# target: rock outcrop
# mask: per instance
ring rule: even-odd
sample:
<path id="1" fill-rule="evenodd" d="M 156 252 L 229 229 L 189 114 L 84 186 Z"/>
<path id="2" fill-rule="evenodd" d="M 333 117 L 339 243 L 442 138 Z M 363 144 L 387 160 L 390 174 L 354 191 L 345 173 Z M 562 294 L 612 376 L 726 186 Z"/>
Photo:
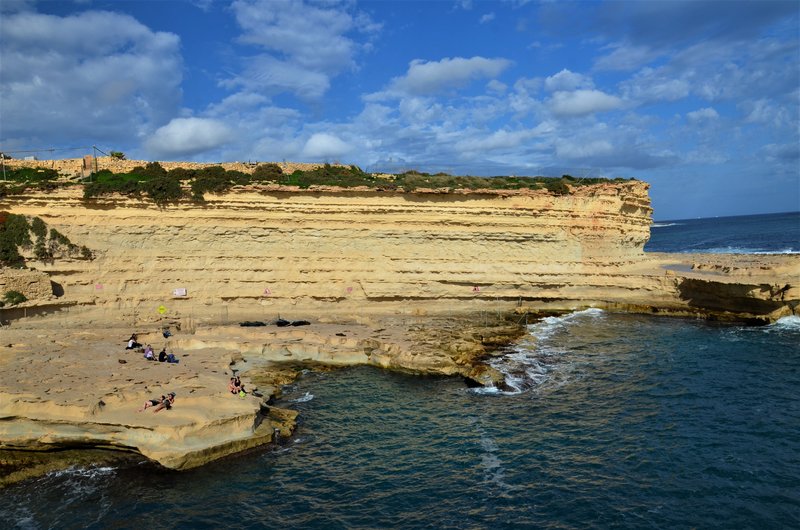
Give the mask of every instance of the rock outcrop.
<path id="1" fill-rule="evenodd" d="M 492 346 L 514 337 L 519 327 L 502 322 L 482 327 L 480 320 L 502 320 L 501 315 L 518 312 L 517 325 L 528 311 L 567 311 L 589 307 L 764 323 L 796 312 L 800 297 L 800 269 L 797 256 L 695 256 L 643 253 L 652 218 L 646 183 L 631 181 L 576 187 L 564 196 L 541 190 L 389 192 L 365 189 L 302 189 L 274 186 L 240 188 L 198 204 L 186 201 L 159 209 L 152 202 L 117 195 L 86 200 L 77 186 L 0 198 L 0 210 L 40 218 L 78 245 L 90 248 L 95 259 L 61 258 L 45 263 L 26 256 L 36 272 L 2 272 L 0 283 L 17 287 L 31 300 L 22 308 L 1 310 L 0 323 L 9 323 L 0 346 L 0 448 L 35 449 L 93 446 L 136 451 L 167 466 L 181 469 L 270 441 L 276 428 L 288 433 L 293 419 L 289 411 L 265 415 L 264 399 L 232 397 L 225 389 L 230 370 L 273 370 L 275 386 L 284 376 L 286 363 L 364 364 L 429 373 L 458 374 L 486 384 L 498 377 L 478 361 Z M 133 329 L 144 342 L 160 342 L 162 325 L 181 330 L 166 343 L 183 356 L 179 365 L 146 362 L 140 354 L 124 354 L 123 341 Z M 271 320 L 277 317 L 313 320 L 309 329 L 239 329 L 231 325 L 243 320 Z M 166 414 L 134 413 L 144 399 L 170 390 L 180 393 L 175 409 Z M 275 392 L 271 384 L 261 383 L 264 398 Z M 475 316 L 473 327 L 457 319 L 469 314 Z M 37 306 L 49 314 L 31 319 Z"/>

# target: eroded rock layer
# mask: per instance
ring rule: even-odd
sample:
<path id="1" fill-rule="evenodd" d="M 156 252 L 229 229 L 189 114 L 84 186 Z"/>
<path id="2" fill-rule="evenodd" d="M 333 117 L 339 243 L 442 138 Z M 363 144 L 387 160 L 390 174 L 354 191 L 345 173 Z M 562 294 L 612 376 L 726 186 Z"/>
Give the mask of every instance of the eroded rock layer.
<path id="1" fill-rule="evenodd" d="M 163 303 L 172 314 L 216 317 L 251 311 L 253 304 L 278 313 L 295 307 L 335 309 L 353 311 L 367 302 L 392 308 L 419 300 L 426 307 L 520 299 L 593 300 L 631 289 L 630 281 L 607 274 L 642 259 L 642 249 L 649 235 L 650 209 L 646 183 L 634 181 L 578 188 L 571 195 L 555 196 L 545 191 L 459 194 L 305 191 L 239 191 L 220 196 L 208 196 L 205 204 L 182 203 L 158 209 L 150 202 L 118 196 L 84 201 L 78 189 L 6 199 L 0 207 L 18 214 L 38 216 L 77 243 L 86 245 L 96 253 L 93 261 L 63 259 L 38 264 L 63 291 L 63 299 L 115 309 L 151 310 Z M 186 289 L 186 296 L 173 296 L 176 289 Z"/>

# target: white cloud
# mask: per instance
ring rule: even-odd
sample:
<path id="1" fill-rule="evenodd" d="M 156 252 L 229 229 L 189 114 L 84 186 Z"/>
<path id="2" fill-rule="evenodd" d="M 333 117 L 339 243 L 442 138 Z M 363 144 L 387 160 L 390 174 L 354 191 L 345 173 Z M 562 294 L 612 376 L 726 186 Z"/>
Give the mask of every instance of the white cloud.
<path id="1" fill-rule="evenodd" d="M 484 24 L 490 22 L 495 19 L 496 16 L 494 12 L 490 12 L 490 13 L 485 14 L 479 19 L 480 24 Z"/>
<path id="2" fill-rule="evenodd" d="M 633 70 L 659 57 L 660 53 L 645 46 L 639 46 L 627 44 L 614 44 L 612 52 L 597 59 L 594 66 L 595 70 L 605 70 L 618 71 Z"/>
<path id="3" fill-rule="evenodd" d="M 548 102 L 549 107 L 554 114 L 558 116 L 580 116 L 600 112 L 605 112 L 619 109 L 623 107 L 624 103 L 620 98 L 610 95 L 598 90 L 576 90 L 569 92 L 560 91 L 554 93 L 552 97 Z"/>
<path id="4" fill-rule="evenodd" d="M 232 79 L 224 81 L 221 85 L 230 88 L 239 86 L 249 92 L 258 92 L 272 96 L 285 92 L 290 92 L 303 99 L 312 100 L 321 98 L 329 88 L 330 84 L 328 75 L 298 66 L 289 62 L 276 59 L 268 55 L 251 58 L 242 74 Z"/>
<path id="5" fill-rule="evenodd" d="M 491 79 L 487 84 L 487 91 L 497 94 L 504 94 L 508 88 L 507 85 L 495 79 Z"/>
<path id="6" fill-rule="evenodd" d="M 688 112 L 686 116 L 688 121 L 695 124 L 709 121 L 716 120 L 720 117 L 716 110 L 710 107 L 706 107 L 695 111 Z"/>
<path id="7" fill-rule="evenodd" d="M 568 139 L 562 139 L 556 142 L 556 152 L 559 157 L 567 159 L 583 159 L 601 155 L 607 155 L 612 153 L 614 149 L 611 143 L 607 140 L 597 139 L 595 140 L 575 142 Z"/>
<path id="8" fill-rule="evenodd" d="M 304 99 L 319 99 L 329 88 L 331 78 L 345 71 L 356 69 L 355 56 L 368 45 L 362 45 L 348 35 L 354 33 L 373 34 L 380 30 L 380 25 L 375 23 L 364 13 L 351 13 L 347 4 L 336 1 L 312 5 L 296 0 L 236 0 L 231 7 L 243 32 L 239 40 L 244 43 L 254 45 L 264 50 L 259 55 L 246 59 L 243 72 L 225 83 L 229 86 L 241 85 L 253 89 L 259 89 L 271 94 L 283 92 L 293 93 Z"/>
<path id="9" fill-rule="evenodd" d="M 505 59 L 498 58 L 490 59 L 477 56 L 470 58 L 445 58 L 439 61 L 426 62 L 418 59 L 411 62 L 405 76 L 393 79 L 390 85 L 389 93 L 419 95 L 431 95 L 444 90 L 463 87 L 473 80 L 483 78 L 493 78 L 497 76 L 510 66 L 511 62 Z"/>
<path id="10" fill-rule="evenodd" d="M 630 79 L 620 84 L 621 89 L 627 99 L 641 103 L 663 101 L 675 101 L 687 97 L 690 93 L 692 87 L 689 81 L 673 74 L 665 68 L 654 69 L 650 68 L 644 68 Z M 678 75 L 687 75 L 682 73 Z"/>
<path id="11" fill-rule="evenodd" d="M 0 76 L 0 98 L 2 102 L 3 140 L 22 144 L 60 142 L 70 137 L 72 142 L 89 142 L 101 145 L 130 144 L 175 115 L 180 107 L 182 62 L 179 37 L 171 33 L 153 32 L 130 16 L 100 11 L 89 11 L 65 17 L 32 13 L 20 13 L 4 17 L 0 55 L 3 70 Z"/>
<path id="12" fill-rule="evenodd" d="M 545 88 L 549 91 L 567 91 L 579 89 L 589 89 L 594 87 L 591 78 L 571 71 L 563 68 L 561 71 L 545 79 L 544 84 Z"/>
<path id="13" fill-rule="evenodd" d="M 303 154 L 307 159 L 311 159 L 317 161 L 338 157 L 345 155 L 352 151 L 352 147 L 334 135 L 326 133 L 314 133 L 307 141 L 303 149 Z"/>
<path id="14" fill-rule="evenodd" d="M 163 156 L 174 157 L 192 156 L 219 148 L 232 139 L 231 130 L 221 121 L 211 119 L 195 118 L 175 118 L 166 125 L 157 129 L 153 135 L 145 141 L 145 147 L 159 157 Z"/>

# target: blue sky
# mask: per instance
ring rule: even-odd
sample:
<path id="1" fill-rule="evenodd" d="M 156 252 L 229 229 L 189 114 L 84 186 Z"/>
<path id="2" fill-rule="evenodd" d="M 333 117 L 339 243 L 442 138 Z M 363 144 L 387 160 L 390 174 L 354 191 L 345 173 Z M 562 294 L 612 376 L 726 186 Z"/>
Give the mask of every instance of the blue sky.
<path id="1" fill-rule="evenodd" d="M 230 1 L 1 1 L 0 8 L 0 151 L 94 145 L 125 152 L 130 159 L 211 161 L 321 161 L 354 163 L 369 171 L 397 172 L 408 169 L 459 174 L 635 177 L 650 182 L 656 220 L 800 210 L 800 2 L 654 1 L 575 2 L 479 1 L 393 2 L 240 0 Z M 84 152 L 59 151 L 63 157 L 81 156 Z"/>

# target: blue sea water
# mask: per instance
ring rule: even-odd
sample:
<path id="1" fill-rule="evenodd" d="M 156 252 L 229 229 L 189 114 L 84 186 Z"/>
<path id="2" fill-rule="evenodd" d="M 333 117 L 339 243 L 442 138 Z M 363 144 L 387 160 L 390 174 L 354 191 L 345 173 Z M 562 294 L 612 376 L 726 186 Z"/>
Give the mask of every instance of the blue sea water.
<path id="1" fill-rule="evenodd" d="M 656 252 L 722 253 L 742 253 L 746 254 L 775 253 L 793 254 L 800 253 L 800 212 L 785 213 L 654 222 L 651 228 L 651 238 L 645 247 L 645 251 Z"/>
<path id="2" fill-rule="evenodd" d="M 0 528 L 265 528 L 800 528 L 800 317 L 788 317 L 764 328 L 724 325 L 697 320 L 617 314 L 590 309 L 530 324 L 525 337 L 490 361 L 507 378 L 505 389 L 470 389 L 458 378 L 416 376 L 363 367 L 327 372 L 308 372 L 286 389 L 280 405 L 301 411 L 297 433 L 279 444 L 179 474 L 150 466 L 74 468 L 0 490 Z M 731 248 L 790 248 L 779 241 L 783 232 L 756 245 L 744 240 L 730 240 Z M 694 234 L 714 234 L 717 221 L 691 227 Z M 794 223 L 763 218 L 756 223 Z"/>

